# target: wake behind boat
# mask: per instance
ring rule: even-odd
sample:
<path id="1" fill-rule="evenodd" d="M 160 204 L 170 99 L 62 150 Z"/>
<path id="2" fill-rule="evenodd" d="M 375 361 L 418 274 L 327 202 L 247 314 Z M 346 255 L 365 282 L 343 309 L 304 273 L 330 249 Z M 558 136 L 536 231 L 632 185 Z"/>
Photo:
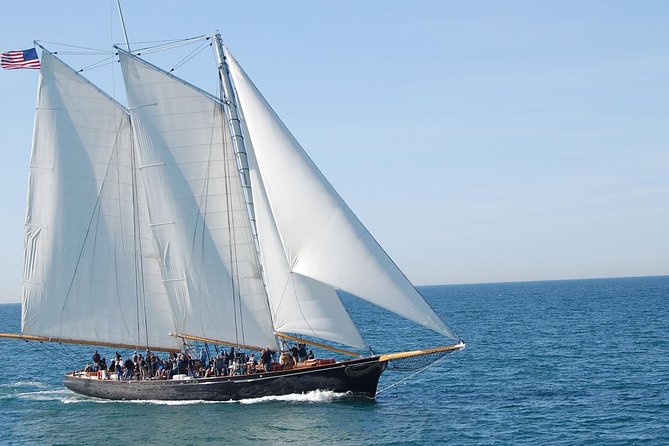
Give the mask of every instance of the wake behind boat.
<path id="1" fill-rule="evenodd" d="M 356 357 L 346 361 L 316 362 L 284 369 L 271 367 L 254 374 L 178 379 L 117 380 L 80 371 L 65 376 L 65 386 L 78 393 L 108 399 L 230 400 L 324 390 L 374 397 L 380 374 L 390 366 L 421 368 L 465 346 L 425 301 L 321 173 L 232 56 L 217 32 L 212 39 L 220 86 L 220 96 L 212 95 L 116 46 L 129 104 L 121 105 L 43 47 L 34 134 L 25 233 L 22 334 L 5 334 L 0 337 L 172 352 L 179 351 L 189 342 L 203 342 L 249 350 L 286 350 L 288 339 Z M 443 347 L 380 355 L 373 354 L 338 295 L 339 289 L 456 341 Z"/>

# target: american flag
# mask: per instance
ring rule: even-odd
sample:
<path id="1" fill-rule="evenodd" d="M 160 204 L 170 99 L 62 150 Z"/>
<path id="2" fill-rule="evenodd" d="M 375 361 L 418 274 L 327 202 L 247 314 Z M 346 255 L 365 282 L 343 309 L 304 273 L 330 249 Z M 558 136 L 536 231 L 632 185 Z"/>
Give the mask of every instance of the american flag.
<path id="1" fill-rule="evenodd" d="M 18 69 L 22 68 L 31 69 L 40 69 L 40 62 L 35 48 L 30 48 L 30 49 L 15 51 L 9 51 L 0 54 L 0 66 L 5 69 Z"/>

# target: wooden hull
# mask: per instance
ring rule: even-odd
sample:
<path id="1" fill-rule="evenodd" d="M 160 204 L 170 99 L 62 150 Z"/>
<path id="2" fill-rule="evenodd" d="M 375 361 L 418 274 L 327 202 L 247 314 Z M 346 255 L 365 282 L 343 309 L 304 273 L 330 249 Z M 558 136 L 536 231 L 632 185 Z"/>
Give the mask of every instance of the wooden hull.
<path id="1" fill-rule="evenodd" d="M 387 361 L 381 361 L 378 356 L 319 366 L 267 373 L 227 377 L 204 378 L 185 380 L 156 380 L 132 381 L 101 380 L 72 373 L 65 375 L 64 383 L 66 387 L 77 393 L 93 397 L 115 400 L 188 400 L 223 401 L 296 394 L 317 390 L 328 390 L 336 392 L 349 392 L 353 395 L 374 398 L 380 376 L 387 366 Z"/>

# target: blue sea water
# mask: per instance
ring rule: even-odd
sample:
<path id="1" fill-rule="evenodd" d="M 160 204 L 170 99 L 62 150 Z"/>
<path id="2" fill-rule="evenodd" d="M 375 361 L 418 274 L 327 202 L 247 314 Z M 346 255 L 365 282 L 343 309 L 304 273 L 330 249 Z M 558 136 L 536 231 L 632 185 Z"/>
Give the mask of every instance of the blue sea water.
<path id="1" fill-rule="evenodd" d="M 83 364 L 92 354 L 91 349 L 43 345 L 16 341 L 0 341 L 0 444 L 191 444 L 331 444 L 354 445 L 380 444 L 589 445 L 669 445 L 669 277 L 632 278 L 427 287 L 419 288 L 432 305 L 467 342 L 467 349 L 404 382 L 408 374 L 388 371 L 383 375 L 376 401 L 354 400 L 325 392 L 231 403 L 108 402 L 79 396 L 62 387 L 62 373 Z M 361 324 L 363 333 L 377 352 L 396 351 L 434 341 L 430 334 L 347 297 L 353 315 Z M 0 305 L 0 332 L 19 332 L 20 305 Z"/>

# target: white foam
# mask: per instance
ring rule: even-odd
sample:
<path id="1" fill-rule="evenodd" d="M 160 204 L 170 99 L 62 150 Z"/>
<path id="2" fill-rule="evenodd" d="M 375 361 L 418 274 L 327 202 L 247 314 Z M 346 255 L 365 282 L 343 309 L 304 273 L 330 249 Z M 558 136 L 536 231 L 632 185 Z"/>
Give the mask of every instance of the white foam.
<path id="1" fill-rule="evenodd" d="M 331 391 L 314 390 L 306 393 L 277 396 L 270 396 L 232 401 L 178 400 L 107 400 L 79 395 L 73 392 L 64 391 L 68 395 L 60 400 L 65 404 L 84 403 L 113 404 L 115 403 L 126 404 L 141 404 L 152 405 L 181 406 L 199 404 L 254 404 L 272 402 L 310 403 L 326 403 L 350 397 L 351 393 L 338 393 Z"/>
<path id="2" fill-rule="evenodd" d="M 180 406 L 198 404 L 212 404 L 231 403 L 234 401 L 216 401 L 194 400 L 183 400 L 185 401 L 177 400 L 130 400 L 126 401 L 115 401 L 118 402 L 122 402 L 136 404 L 148 404 L 155 405 L 176 406 Z"/>
<path id="3" fill-rule="evenodd" d="M 352 395 L 349 393 L 338 393 L 331 391 L 316 390 L 300 394 L 293 394 L 277 396 L 268 396 L 264 397 L 240 400 L 239 403 L 244 404 L 252 404 L 277 401 L 299 403 L 326 403 L 349 397 Z"/>
<path id="4" fill-rule="evenodd" d="M 43 388 L 47 388 L 47 385 L 41 382 L 37 381 L 17 381 L 19 382 L 12 383 L 0 384 L 0 387 L 9 388 L 32 387 Z"/>
<path id="5" fill-rule="evenodd" d="M 13 396 L 18 398 L 35 401 L 62 401 L 66 394 L 66 391 L 62 389 L 56 390 L 47 390 L 31 392 L 26 392 L 14 394 Z"/>

